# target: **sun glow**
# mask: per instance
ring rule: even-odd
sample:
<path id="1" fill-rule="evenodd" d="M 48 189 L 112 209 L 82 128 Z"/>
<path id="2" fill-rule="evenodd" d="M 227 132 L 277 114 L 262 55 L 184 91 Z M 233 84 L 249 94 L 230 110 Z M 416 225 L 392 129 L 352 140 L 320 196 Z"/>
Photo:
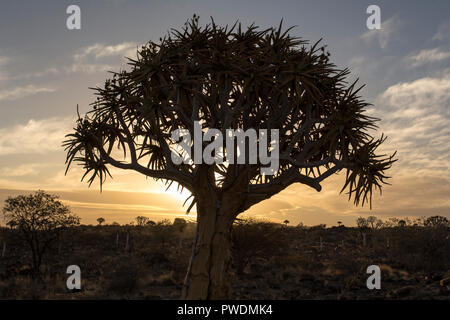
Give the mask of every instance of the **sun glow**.
<path id="1" fill-rule="evenodd" d="M 181 186 L 179 187 L 174 182 L 168 189 L 166 184 L 160 183 L 160 189 L 156 192 L 155 191 L 155 189 L 148 190 L 148 192 L 154 193 L 159 193 L 169 195 L 174 198 L 177 202 L 181 202 L 182 205 L 186 199 L 187 199 L 191 196 L 191 192 L 185 188 L 181 188 Z M 190 199 L 186 204 L 188 206 L 190 203 Z"/>

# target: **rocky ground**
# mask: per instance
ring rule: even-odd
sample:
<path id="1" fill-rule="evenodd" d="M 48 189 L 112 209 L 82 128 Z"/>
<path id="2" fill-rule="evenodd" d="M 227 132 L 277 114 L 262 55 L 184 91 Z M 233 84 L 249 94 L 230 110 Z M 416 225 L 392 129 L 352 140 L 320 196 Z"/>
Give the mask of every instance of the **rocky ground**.
<path id="1" fill-rule="evenodd" d="M 250 223 L 236 226 L 234 234 L 232 282 L 234 299 L 331 299 L 335 300 L 374 299 L 450 299 L 450 230 L 419 227 L 385 228 L 374 230 L 363 230 L 343 227 L 323 228 L 290 227 L 264 223 Z M 191 246 L 195 227 L 191 224 L 181 233 L 168 224 L 161 226 L 134 227 L 130 226 L 82 226 L 68 232 L 46 255 L 40 278 L 30 277 L 29 253 L 16 230 L 0 229 L 0 299 L 178 299 L 191 250 Z M 82 290 L 75 292 L 66 289 L 66 267 L 73 264 L 80 266 L 82 274 Z M 366 272 L 368 265 L 378 265 L 381 270 L 381 290 L 369 290 L 365 283 L 369 276 Z M 2 243 L 6 243 L 6 249 L 2 258 Z"/>

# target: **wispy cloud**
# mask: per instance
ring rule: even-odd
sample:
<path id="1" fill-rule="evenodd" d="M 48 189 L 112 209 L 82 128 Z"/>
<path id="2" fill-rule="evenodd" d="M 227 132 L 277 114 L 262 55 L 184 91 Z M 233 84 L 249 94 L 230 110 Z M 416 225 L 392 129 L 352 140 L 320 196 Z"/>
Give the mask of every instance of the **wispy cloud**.
<path id="1" fill-rule="evenodd" d="M 114 65 L 103 64 L 81 63 L 75 63 L 71 65 L 63 68 L 64 72 L 67 73 L 83 73 L 92 74 L 100 72 L 106 72 L 114 69 Z"/>
<path id="2" fill-rule="evenodd" d="M 28 85 L 26 86 L 18 87 L 2 91 L 0 91 L 0 101 L 5 100 L 11 101 L 12 100 L 16 100 L 24 97 L 41 93 L 50 93 L 55 91 L 57 89 L 45 87 L 39 87 L 32 85 Z"/>
<path id="3" fill-rule="evenodd" d="M 5 56 L 0 56 L 0 65 L 6 64 L 9 60 L 10 62 L 10 58 Z"/>
<path id="4" fill-rule="evenodd" d="M 7 177 L 20 177 L 33 175 L 37 175 L 38 173 L 36 169 L 38 165 L 36 164 L 24 164 L 14 167 L 4 167 L 0 168 L 0 176 Z"/>
<path id="5" fill-rule="evenodd" d="M 9 76 L 8 79 L 13 80 L 27 80 L 37 78 L 39 78 L 51 75 L 56 75 L 60 74 L 60 70 L 58 68 L 54 67 L 50 67 L 42 71 L 21 74 L 19 75 Z"/>
<path id="6" fill-rule="evenodd" d="M 131 58 L 136 56 L 136 44 L 131 42 L 126 42 L 114 45 L 108 45 L 97 43 L 93 45 L 82 48 L 76 53 L 73 56 L 73 64 L 64 68 L 64 72 L 71 73 L 77 72 L 93 74 L 93 73 L 109 71 L 115 68 L 113 64 L 104 62 L 104 59 L 109 58 L 119 58 L 123 60 L 124 57 L 129 57 Z"/>
<path id="7" fill-rule="evenodd" d="M 438 28 L 432 39 L 432 40 L 444 42 L 450 39 L 450 21 L 445 21 L 447 22 L 442 23 Z"/>
<path id="8" fill-rule="evenodd" d="M 393 149 L 397 149 L 399 153 L 400 167 L 407 172 L 414 171 L 414 174 L 425 174 L 434 176 L 447 175 L 450 168 L 450 147 L 448 142 L 450 138 L 450 84 L 450 69 L 432 77 L 424 77 L 411 82 L 404 82 L 393 85 L 380 95 L 376 105 L 381 108 L 373 110 L 375 115 L 382 118 L 382 129 L 390 138 L 387 145 Z"/>
<path id="9" fill-rule="evenodd" d="M 133 55 L 136 51 L 136 44 L 132 42 L 126 42 L 115 45 L 108 45 L 97 43 L 93 45 L 80 49 L 80 51 L 74 55 L 74 61 L 81 61 L 86 59 L 91 56 L 97 59 L 104 57 Z"/>
<path id="10" fill-rule="evenodd" d="M 132 42 L 125 42 L 113 45 L 107 45 L 98 43 L 85 47 L 81 48 L 73 55 L 69 57 L 72 60 L 66 66 L 50 67 L 41 71 L 20 74 L 16 75 L 0 71 L 0 80 L 27 80 L 45 77 L 54 75 L 78 73 L 93 74 L 101 72 L 106 72 L 117 68 L 117 61 L 125 61 L 124 57 L 136 58 L 136 50 L 137 44 Z M 9 94 L 0 92 L 0 100 L 13 99 L 17 96 L 19 97 L 23 94 L 28 95 L 39 88 L 31 86 L 19 88 Z M 10 62 L 11 58 L 4 56 L 0 56 L 0 66 Z M 38 91 L 38 93 L 45 91 Z"/>
<path id="11" fill-rule="evenodd" d="M 433 49 L 426 49 L 422 50 L 416 54 L 411 55 L 407 59 L 413 63 L 411 64 L 415 67 L 425 65 L 425 64 L 437 62 L 446 60 L 450 58 L 450 51 L 444 51 L 439 48 L 435 48 Z"/>
<path id="12" fill-rule="evenodd" d="M 6 64 L 10 61 L 9 57 L 4 56 L 0 56 L 0 81 L 3 81 L 7 79 L 7 77 L 4 71 L 1 70 L 1 67 Z"/>
<path id="13" fill-rule="evenodd" d="M 26 123 L 0 129 L 0 155 L 27 154 L 44 154 L 48 152 L 62 150 L 61 145 L 66 135 L 73 126 L 74 118 L 70 117 L 64 118 L 55 117 L 53 118 L 38 120 L 31 119 Z"/>
<path id="14" fill-rule="evenodd" d="M 395 33 L 399 28 L 401 24 L 400 18 L 396 15 L 382 22 L 380 30 L 375 29 L 373 30 L 369 30 L 360 37 L 367 43 L 378 42 L 379 46 L 383 49 L 385 49 L 391 41 Z"/>

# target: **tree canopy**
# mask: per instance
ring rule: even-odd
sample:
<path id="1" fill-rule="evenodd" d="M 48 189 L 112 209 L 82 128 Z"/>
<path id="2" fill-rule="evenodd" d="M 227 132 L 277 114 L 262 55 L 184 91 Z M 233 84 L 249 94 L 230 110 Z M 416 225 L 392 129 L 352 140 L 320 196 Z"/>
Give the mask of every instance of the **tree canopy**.
<path id="1" fill-rule="evenodd" d="M 181 31 L 173 30 L 158 43 L 150 42 L 139 49 L 137 60 L 129 59 L 130 70 L 117 72 L 100 87 L 95 88 L 97 99 L 92 105 L 93 109 L 77 121 L 77 126 L 66 142 L 68 168 L 74 160 L 84 167 L 90 184 L 97 178 L 101 185 L 109 175 L 108 165 L 123 169 L 134 170 L 150 177 L 176 182 L 193 192 L 195 178 L 205 166 L 190 164 L 174 165 L 170 156 L 177 143 L 170 138 L 173 130 L 185 128 L 193 134 L 194 121 L 201 121 L 203 128 L 216 128 L 223 131 L 230 128 L 280 129 L 280 168 L 274 176 L 260 176 L 259 171 L 261 164 L 249 165 L 212 164 L 208 169 L 217 189 L 228 189 L 240 176 L 245 175 L 251 196 L 246 207 L 278 192 L 290 184 L 300 182 L 321 191 L 320 183 L 329 176 L 344 169 L 347 173 L 344 188 L 356 204 L 370 202 L 374 189 L 380 189 L 387 178 L 384 173 L 394 162 L 393 156 L 377 155 L 376 150 L 386 137 L 374 139 L 367 131 L 376 128 L 376 119 L 364 114 L 365 108 L 370 105 L 359 97 L 357 83 L 347 84 L 348 69 L 340 70 L 331 62 L 325 48 L 317 43 L 308 48 L 308 41 L 288 35 L 291 28 L 283 31 L 281 27 L 261 30 L 253 24 L 244 31 L 239 23 L 230 28 L 217 26 L 214 21 L 202 28 L 198 23 L 198 17 L 194 17 Z M 114 152 L 116 146 L 123 152 L 122 157 Z"/>

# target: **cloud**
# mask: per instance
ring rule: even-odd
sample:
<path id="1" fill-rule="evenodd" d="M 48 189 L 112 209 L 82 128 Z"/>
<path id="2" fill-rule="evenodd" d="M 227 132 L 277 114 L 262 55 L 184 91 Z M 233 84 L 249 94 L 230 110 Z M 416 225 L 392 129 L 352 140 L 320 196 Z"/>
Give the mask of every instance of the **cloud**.
<path id="1" fill-rule="evenodd" d="M 6 63 L 10 61 L 10 58 L 9 58 L 5 56 L 0 56 L 0 65 L 6 64 Z"/>
<path id="2" fill-rule="evenodd" d="M 6 167 L 0 168 L 0 176 L 7 177 L 21 177 L 26 176 L 35 175 L 39 172 L 36 171 L 37 165 L 38 164 L 25 164 L 14 167 L 14 168 L 10 167 Z"/>
<path id="3" fill-rule="evenodd" d="M 79 49 L 75 54 L 70 57 L 72 61 L 65 66 L 59 67 L 50 67 L 44 70 L 30 73 L 25 73 L 17 75 L 13 75 L 4 73 L 0 73 L 0 80 L 26 80 L 54 75 L 78 73 L 93 74 L 113 70 L 117 68 L 117 62 L 125 62 L 124 57 L 136 58 L 136 52 L 137 44 L 130 42 L 125 42 L 114 45 L 107 45 L 98 43 Z M 22 88 L 12 95 L 24 93 L 28 91 L 32 91 L 37 88 L 31 86 Z M 11 60 L 9 57 L 4 56 L 0 56 L 0 66 L 4 65 Z M 0 100 L 2 100 L 1 93 L 0 94 Z"/>
<path id="4" fill-rule="evenodd" d="M 27 73 L 22 74 L 13 76 L 9 76 L 8 79 L 13 80 L 27 80 L 35 78 L 39 78 L 51 75 L 56 75 L 60 74 L 60 70 L 58 68 L 54 67 L 50 67 L 42 71 Z"/>
<path id="5" fill-rule="evenodd" d="M 0 129 L 0 155 L 27 154 L 44 154 L 49 152 L 62 150 L 61 144 L 64 139 L 66 134 L 70 131 L 73 126 L 75 119 L 72 117 L 63 118 L 57 117 L 39 120 L 31 119 L 26 123 Z"/>
<path id="6" fill-rule="evenodd" d="M 93 45 L 83 48 L 77 53 L 73 56 L 75 61 L 81 61 L 86 59 L 91 56 L 97 59 L 104 57 L 118 56 L 127 55 L 131 55 L 136 52 L 136 44 L 131 42 L 125 42 L 115 45 L 106 45 L 97 43 Z"/>
<path id="7" fill-rule="evenodd" d="M 424 65 L 430 63 L 437 62 L 449 59 L 450 57 L 450 52 L 448 51 L 443 51 L 439 48 L 435 48 L 433 49 L 428 49 L 422 50 L 416 54 L 414 55 L 409 56 L 407 59 L 413 63 L 411 64 L 415 67 Z"/>
<path id="8" fill-rule="evenodd" d="M 59 69 L 55 67 L 51 67 L 42 71 L 34 72 L 24 72 L 17 74 L 12 74 L 4 72 L 2 75 L 0 72 L 0 80 L 28 80 L 30 79 L 43 77 L 49 75 L 55 75 L 60 73 Z M 4 56 L 0 56 L 0 67 L 10 63 L 12 59 L 8 57 Z"/>
<path id="9" fill-rule="evenodd" d="M 439 26 L 437 31 L 433 37 L 432 40 L 444 42 L 450 39 L 450 21 L 447 21 L 445 22 Z"/>
<path id="10" fill-rule="evenodd" d="M 376 29 L 372 30 L 369 30 L 360 37 L 367 43 L 372 43 L 376 40 L 382 49 L 385 49 L 391 41 L 395 33 L 399 28 L 401 24 L 399 17 L 395 15 L 389 19 L 382 22 L 380 31 Z"/>
<path id="11" fill-rule="evenodd" d="M 432 77 L 424 77 L 411 82 L 404 82 L 393 85 L 380 95 L 376 104 L 379 108 L 372 110 L 374 115 L 382 119 L 381 128 L 390 138 L 386 143 L 386 147 L 398 150 L 399 164 L 402 171 L 419 175 L 423 174 L 436 176 L 447 175 L 450 165 L 450 147 L 449 143 L 450 133 L 450 69 Z"/>
<path id="12" fill-rule="evenodd" d="M 50 93 L 55 91 L 55 89 L 53 88 L 41 87 L 37 87 L 33 85 L 28 85 L 26 86 L 18 87 L 2 91 L 0 91 L 0 101 L 5 100 L 11 101 L 12 100 L 16 100 L 24 97 L 41 93 Z"/>
<path id="13" fill-rule="evenodd" d="M 108 45 L 97 43 L 93 45 L 82 48 L 76 53 L 73 56 L 73 65 L 64 68 L 64 72 L 71 73 L 78 72 L 90 74 L 100 72 L 104 72 L 115 69 L 114 64 L 104 62 L 103 60 L 108 59 L 121 58 L 123 63 L 125 57 L 136 57 L 136 44 L 131 42 L 126 42 L 114 45 Z"/>
<path id="14" fill-rule="evenodd" d="M 10 61 L 10 58 L 5 56 L 0 56 L 0 67 L 1 67 L 6 64 Z M 1 68 L 0 70 L 0 81 L 3 81 L 7 79 L 7 77 L 5 73 L 1 71 Z"/>
<path id="15" fill-rule="evenodd" d="M 70 66 L 66 67 L 63 68 L 65 73 L 81 73 L 94 74 L 100 72 L 106 72 L 114 69 L 114 66 L 105 64 L 99 64 L 79 63 L 75 63 Z"/>

